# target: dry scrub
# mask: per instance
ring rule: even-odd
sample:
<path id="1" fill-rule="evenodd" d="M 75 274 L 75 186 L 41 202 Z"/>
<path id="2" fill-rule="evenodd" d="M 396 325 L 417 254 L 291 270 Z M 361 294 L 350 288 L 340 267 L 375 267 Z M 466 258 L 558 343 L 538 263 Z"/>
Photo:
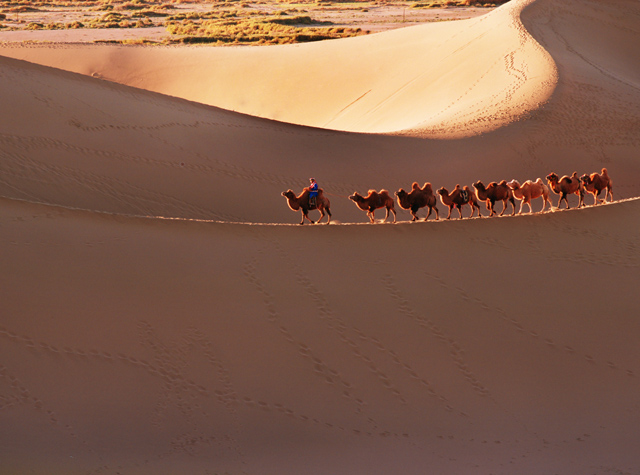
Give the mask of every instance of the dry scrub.
<path id="1" fill-rule="evenodd" d="M 347 37 L 369 33 L 372 26 L 375 30 L 379 22 L 397 22 L 390 10 L 401 11 L 404 23 L 404 10 L 415 6 L 414 12 L 430 8 L 445 9 L 458 6 L 491 6 L 506 1 L 472 0 L 433 0 L 428 2 L 412 1 L 407 2 L 381 1 L 298 0 L 291 2 L 284 0 L 217 0 L 213 1 L 191 0 L 62 0 L 34 1 L 28 0 L 0 1 L 0 30 L 143 29 L 154 27 L 155 40 L 147 40 L 142 32 L 137 39 L 111 39 L 106 41 L 128 43 L 211 43 L 219 45 L 236 44 L 279 44 L 304 42 Z M 362 14 L 376 11 L 368 22 Z M 437 17 L 419 21 L 440 21 L 449 19 Z M 158 34 L 158 28 L 166 28 L 166 35 Z M 380 17 L 380 10 L 385 10 L 387 17 Z M 359 14 L 358 22 L 351 19 Z M 104 41 L 99 37 L 93 41 Z"/>

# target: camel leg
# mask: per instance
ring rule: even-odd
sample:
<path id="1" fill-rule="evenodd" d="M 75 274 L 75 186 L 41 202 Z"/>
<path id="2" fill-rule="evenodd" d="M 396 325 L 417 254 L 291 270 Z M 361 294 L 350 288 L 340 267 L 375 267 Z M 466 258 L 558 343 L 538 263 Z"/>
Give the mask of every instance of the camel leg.
<path id="1" fill-rule="evenodd" d="M 457 208 L 459 212 L 460 218 L 460 219 L 464 219 L 463 218 L 461 210 L 462 209 L 461 205 L 456 205 Z"/>
<path id="2" fill-rule="evenodd" d="M 427 221 L 432 212 L 432 208 L 430 207 L 429 206 L 429 210 L 427 215 L 424 220 L 425 221 Z"/>
<path id="3" fill-rule="evenodd" d="M 323 209 L 319 209 L 320 213 L 321 213 L 321 217 L 317 220 L 318 225 L 323 218 L 324 218 L 325 214 L 324 210 Z"/>
<path id="4" fill-rule="evenodd" d="M 307 215 L 304 210 L 301 210 L 302 215 L 302 219 L 300 223 L 298 224 L 303 225 L 304 223 L 305 218 L 311 221 Z"/>
<path id="5" fill-rule="evenodd" d="M 595 204 L 603 203 L 604 201 L 599 199 L 599 196 L 602 190 L 600 190 L 596 193 L 598 194 L 594 194 L 595 202 Z M 606 191 L 605 193 L 605 200 L 606 198 Z"/>
<path id="6" fill-rule="evenodd" d="M 514 216 L 515 214 L 515 201 L 513 197 L 512 197 L 508 200 L 511 202 L 512 206 L 512 211 L 511 216 Z M 506 204 L 505 207 L 506 209 Z"/>
<path id="7" fill-rule="evenodd" d="M 496 214 L 494 209 L 495 201 L 490 200 L 488 203 L 490 202 L 490 207 L 488 204 L 487 207 L 490 211 L 490 213 L 489 217 L 491 217 L 495 214 Z M 475 210 L 473 208 L 473 204 L 472 207 L 472 217 Z"/>
<path id="8" fill-rule="evenodd" d="M 388 208 L 387 211 L 387 215 L 390 209 L 391 213 L 392 212 L 394 217 L 393 222 L 395 224 L 397 219 L 397 215 L 395 209 L 393 208 Z"/>
<path id="9" fill-rule="evenodd" d="M 544 198 L 543 196 L 543 207 L 541 211 L 544 211 L 546 207 L 547 204 L 549 204 L 549 208 L 551 211 L 552 207 L 552 204 L 550 198 L 548 197 Z"/>
<path id="10" fill-rule="evenodd" d="M 325 224 L 329 224 L 331 220 L 332 215 L 329 208 L 326 208 L 326 211 L 328 215 L 327 223 Z"/>
<path id="11" fill-rule="evenodd" d="M 525 202 L 524 198 L 522 201 L 521 199 L 520 206 L 518 214 L 522 214 L 522 212 Z"/>
<path id="12" fill-rule="evenodd" d="M 418 219 L 417 214 L 417 210 L 411 209 L 410 211 L 413 217 L 411 222 L 419 220 Z"/>
<path id="13" fill-rule="evenodd" d="M 372 224 L 375 222 L 375 210 L 370 210 L 368 213 L 371 225 Z"/>
<path id="14" fill-rule="evenodd" d="M 436 220 L 439 220 L 439 211 L 437 207 L 437 206 L 434 205 L 434 207 L 436 214 Z"/>
<path id="15" fill-rule="evenodd" d="M 308 211 L 303 211 L 303 217 L 301 223 L 300 223 L 301 225 L 304 224 L 304 220 L 305 218 L 312 224 L 314 224 L 314 221 L 310 219 L 308 215 Z"/>
<path id="16" fill-rule="evenodd" d="M 449 207 L 449 211 L 448 215 L 446 219 L 448 220 L 450 219 L 453 207 L 453 205 L 452 205 L 450 206 Z"/>
<path id="17" fill-rule="evenodd" d="M 390 212 L 389 208 L 386 208 L 386 212 L 385 217 L 383 221 L 383 223 L 386 223 L 389 215 L 389 210 Z"/>

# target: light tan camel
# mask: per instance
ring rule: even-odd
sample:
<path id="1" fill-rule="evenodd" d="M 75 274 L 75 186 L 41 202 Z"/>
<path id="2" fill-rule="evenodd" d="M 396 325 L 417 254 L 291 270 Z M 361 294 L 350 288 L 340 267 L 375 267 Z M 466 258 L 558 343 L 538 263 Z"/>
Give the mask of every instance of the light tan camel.
<path id="1" fill-rule="evenodd" d="M 508 185 L 513 191 L 515 199 L 521 200 L 519 214 L 521 214 L 525 203 L 529 206 L 529 213 L 532 213 L 532 209 L 531 200 L 541 197 L 543 198 L 543 207 L 541 211 L 544 211 L 548 202 L 550 209 L 552 206 L 549 197 L 550 192 L 548 186 L 544 184 L 540 177 L 534 182 L 529 180 L 525 181 L 522 185 L 515 179 L 508 183 Z"/>

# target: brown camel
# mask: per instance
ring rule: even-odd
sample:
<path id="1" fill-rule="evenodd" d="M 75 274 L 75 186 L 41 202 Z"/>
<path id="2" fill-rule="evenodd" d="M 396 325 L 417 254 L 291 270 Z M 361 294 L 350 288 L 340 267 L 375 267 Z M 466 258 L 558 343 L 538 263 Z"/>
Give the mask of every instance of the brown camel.
<path id="1" fill-rule="evenodd" d="M 468 204 L 471 206 L 472 210 L 470 217 L 474 217 L 473 216 L 477 207 L 479 217 L 482 217 L 476 198 L 471 190 L 467 185 L 462 190 L 458 183 L 451 193 L 443 187 L 438 190 L 437 191 L 443 204 L 449 208 L 449 212 L 446 219 L 450 219 L 451 214 L 454 207 L 458 208 L 461 220 L 462 218 L 462 214 L 461 210 L 462 206 Z"/>
<path id="2" fill-rule="evenodd" d="M 584 188 L 581 181 L 578 177 L 577 172 L 574 172 L 571 177 L 565 175 L 560 180 L 556 173 L 550 173 L 546 178 L 550 187 L 555 193 L 561 195 L 557 205 L 558 209 L 563 199 L 565 201 L 568 209 L 570 208 L 567 197 L 570 194 L 577 194 L 579 197 L 579 203 L 578 207 L 584 206 Z"/>
<path id="3" fill-rule="evenodd" d="M 612 181 L 609 176 L 606 168 L 602 168 L 601 174 L 593 173 L 590 175 L 586 174 L 581 177 L 583 185 L 586 191 L 594 195 L 595 204 L 606 202 L 608 196 L 610 196 L 610 201 L 613 201 L 612 190 Z M 604 200 L 600 200 L 599 195 L 604 189 L 605 192 Z"/>
<path id="4" fill-rule="evenodd" d="M 473 186 L 476 190 L 476 195 L 479 201 L 485 201 L 487 209 L 490 211 L 490 217 L 496 214 L 494 207 L 496 201 L 503 201 L 503 209 L 499 216 L 502 216 L 506 210 L 508 200 L 512 205 L 512 211 L 511 215 L 515 215 L 515 202 L 512 191 L 504 179 L 500 183 L 492 182 L 486 187 L 480 180 L 473 184 Z"/>
<path id="5" fill-rule="evenodd" d="M 325 209 L 328 216 L 327 224 L 329 224 L 331 219 L 330 202 L 323 194 L 323 190 L 319 188 L 315 206 L 310 204 L 309 199 L 309 194 L 310 190 L 308 188 L 304 188 L 301 194 L 298 196 L 290 189 L 280 194 L 287 199 L 288 206 L 294 211 L 301 210 L 302 214 L 302 220 L 299 225 L 303 225 L 305 218 L 313 224 L 314 222 L 308 217 L 308 212 L 315 209 L 320 210 L 321 216 L 318 220 L 318 224 L 325 215 Z"/>
<path id="6" fill-rule="evenodd" d="M 433 192 L 431 184 L 426 182 L 421 189 L 416 181 L 412 185 L 412 190 L 408 193 L 403 189 L 398 190 L 395 194 L 399 205 L 402 209 L 409 210 L 413 217 L 412 221 L 416 221 L 418 218 L 416 214 L 419 209 L 428 206 L 429 210 L 427 215 L 424 219 L 426 222 L 434 209 L 435 211 L 437 221 L 439 218 L 439 212 L 436 203 L 436 198 Z"/>
<path id="7" fill-rule="evenodd" d="M 376 209 L 382 208 L 386 208 L 386 215 L 383 222 L 386 222 L 390 212 L 392 212 L 394 216 L 393 224 L 396 222 L 396 212 L 394 208 L 394 202 L 388 191 L 383 189 L 379 192 L 372 190 L 368 190 L 368 195 L 364 197 L 356 192 L 349 197 L 360 209 L 366 211 L 371 223 L 374 223 L 375 219 L 374 215 Z"/>
<path id="8" fill-rule="evenodd" d="M 549 197 L 550 192 L 548 186 L 544 184 L 542 180 L 539 178 L 534 182 L 529 180 L 525 181 L 522 185 L 515 179 L 508 183 L 508 185 L 513 191 L 514 197 L 521 201 L 519 213 L 521 215 L 524 204 L 529 205 L 529 213 L 532 213 L 531 200 L 541 197 L 543 198 L 543 207 L 541 211 L 544 211 L 548 202 L 551 209 L 552 206 Z"/>

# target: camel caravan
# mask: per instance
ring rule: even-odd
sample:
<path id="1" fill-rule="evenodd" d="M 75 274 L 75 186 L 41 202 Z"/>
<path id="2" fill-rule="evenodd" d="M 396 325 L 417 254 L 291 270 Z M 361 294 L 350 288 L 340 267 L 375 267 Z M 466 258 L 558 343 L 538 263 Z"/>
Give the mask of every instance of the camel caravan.
<path id="1" fill-rule="evenodd" d="M 553 208 L 550 198 L 550 191 L 560 196 L 557 205 L 558 210 L 564 200 L 566 209 L 570 208 L 568 196 L 574 194 L 578 196 L 578 208 L 585 206 L 584 199 L 586 192 L 594 195 L 594 205 L 613 200 L 612 181 L 606 168 L 602 168 L 600 173 L 585 174 L 579 177 L 576 171 L 570 176 L 559 177 L 555 172 L 546 176 L 547 185 L 539 177 L 534 181 L 528 180 L 521 184 L 518 180 L 492 182 L 485 186 L 480 180 L 473 184 L 473 190 L 467 186 L 461 187 L 458 183 L 450 192 L 442 186 L 434 193 L 431 183 L 426 182 L 421 188 L 417 182 L 413 183 L 409 192 L 401 188 L 395 194 L 399 208 L 410 211 L 413 222 L 418 220 L 417 212 L 423 208 L 429 208 L 424 222 L 435 212 L 435 220 L 439 220 L 436 193 L 440 198 L 440 202 L 449 209 L 446 219 L 450 219 L 454 207 L 458 212 L 459 218 L 463 220 L 463 206 L 471 207 L 471 214 L 467 217 L 472 218 L 477 210 L 478 217 L 483 218 L 478 202 L 484 202 L 490 217 L 498 214 L 495 209 L 496 203 L 502 201 L 502 209 L 498 216 L 503 216 L 511 203 L 511 216 L 516 215 L 516 200 L 520 201 L 518 214 L 522 214 L 524 206 L 528 205 L 529 213 L 533 213 L 532 201 L 541 198 L 542 206 L 541 212 Z M 327 225 L 331 219 L 330 202 L 321 188 L 317 188 L 317 196 L 310 199 L 312 191 L 308 186 L 298 196 L 291 190 L 282 193 L 291 209 L 302 213 L 301 226 L 306 218 L 311 224 L 315 222 L 308 217 L 309 210 L 318 210 L 321 214 L 318 223 L 327 215 Z M 370 189 L 365 197 L 355 191 L 349 198 L 360 209 L 366 213 L 370 223 L 375 223 L 375 211 L 384 208 L 386 212 L 383 223 L 393 214 L 393 224 L 397 217 L 394 200 L 388 190 L 383 189 L 379 191 Z M 600 195 L 604 190 L 604 198 L 600 200 Z"/>

